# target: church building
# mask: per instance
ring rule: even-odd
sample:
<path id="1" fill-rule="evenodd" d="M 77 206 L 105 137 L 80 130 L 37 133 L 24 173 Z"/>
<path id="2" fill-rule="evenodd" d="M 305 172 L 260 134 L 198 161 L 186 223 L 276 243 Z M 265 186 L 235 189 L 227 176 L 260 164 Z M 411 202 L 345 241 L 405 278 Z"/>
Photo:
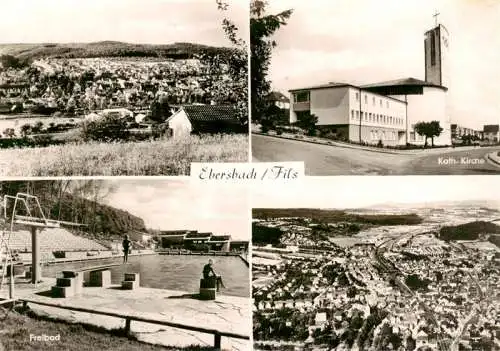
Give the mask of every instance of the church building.
<path id="1" fill-rule="evenodd" d="M 447 103 L 447 94 L 449 82 L 449 65 L 448 61 L 449 45 L 449 33 L 443 25 L 437 23 L 434 28 L 426 32 L 424 41 L 425 53 L 425 80 L 409 77 L 396 80 L 358 86 L 353 84 L 331 82 L 326 84 L 290 90 L 290 122 L 294 123 L 299 119 L 301 114 L 310 113 L 318 117 L 317 129 L 334 135 L 340 140 L 387 145 L 424 144 L 426 138 L 417 134 L 414 127 L 419 122 L 438 121 L 443 130 L 439 136 L 434 138 L 434 145 L 451 145 L 451 125 Z"/>

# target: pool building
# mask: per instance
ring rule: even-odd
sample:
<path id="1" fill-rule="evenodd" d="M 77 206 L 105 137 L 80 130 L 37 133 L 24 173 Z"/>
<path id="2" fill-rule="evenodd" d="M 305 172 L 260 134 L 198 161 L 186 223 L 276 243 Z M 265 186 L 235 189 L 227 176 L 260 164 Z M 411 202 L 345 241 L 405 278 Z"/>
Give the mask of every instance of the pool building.
<path id="1" fill-rule="evenodd" d="M 248 250 L 249 241 L 233 241 L 230 235 L 216 235 L 210 232 L 201 232 L 189 230 L 173 230 L 171 231 L 162 231 L 159 235 L 161 248 L 180 249 L 186 249 L 196 251 L 204 251 L 208 250 L 225 252 L 236 251 L 244 251 Z"/>

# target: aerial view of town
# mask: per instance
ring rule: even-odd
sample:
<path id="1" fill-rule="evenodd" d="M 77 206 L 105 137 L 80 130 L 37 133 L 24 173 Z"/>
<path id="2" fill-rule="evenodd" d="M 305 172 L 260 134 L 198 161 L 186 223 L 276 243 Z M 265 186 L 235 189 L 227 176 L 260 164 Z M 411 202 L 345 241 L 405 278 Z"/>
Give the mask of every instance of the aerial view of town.
<path id="1" fill-rule="evenodd" d="M 355 209 L 283 209 L 253 208 L 253 245 L 253 320 L 254 350 L 499 350 L 500 343 L 500 204 L 488 202 L 440 203 L 392 205 Z"/>
<path id="2" fill-rule="evenodd" d="M 195 34 L 197 15 L 192 6 L 150 0 L 143 16 L 154 18 L 156 11 L 172 10 L 182 15 L 187 34 L 176 36 L 175 23 L 159 23 L 159 32 L 145 31 L 139 39 L 132 32 L 125 35 L 111 30 L 111 22 L 102 24 L 100 32 L 83 32 L 73 21 L 64 29 L 74 34 L 69 42 L 48 32 L 29 41 L 25 42 L 30 33 L 13 37 L 10 41 L 0 43 L 0 154 L 1 174 L 13 176 L 88 175 L 168 175 L 188 174 L 191 161 L 235 162 L 248 160 L 247 67 L 247 53 L 235 30 L 233 38 L 225 35 L 225 23 L 231 23 L 229 17 L 238 10 L 237 6 L 221 9 L 215 1 L 202 4 L 213 28 L 209 38 Z M 111 3 L 99 5 L 100 11 L 111 16 L 117 11 L 134 12 L 134 7 Z M 74 16 L 74 10 L 65 3 L 58 8 L 61 16 Z M 81 4 L 82 16 L 95 14 L 95 7 Z M 31 16 L 42 3 L 37 1 L 27 10 Z M 120 24 L 132 24 L 133 18 L 122 17 Z M 58 16 L 56 12 L 47 15 Z"/>

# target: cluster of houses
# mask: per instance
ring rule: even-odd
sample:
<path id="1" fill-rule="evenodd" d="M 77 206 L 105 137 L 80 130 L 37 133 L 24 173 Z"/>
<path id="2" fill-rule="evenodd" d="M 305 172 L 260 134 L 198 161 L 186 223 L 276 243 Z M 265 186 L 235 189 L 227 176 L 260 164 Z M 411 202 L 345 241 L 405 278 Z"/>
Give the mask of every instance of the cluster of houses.
<path id="1" fill-rule="evenodd" d="M 452 138 L 455 142 L 459 142 L 467 138 L 463 137 L 472 137 L 477 140 L 479 140 L 490 143 L 500 143 L 500 124 L 488 125 L 484 125 L 482 130 L 476 130 L 471 128 L 463 127 L 457 124 L 452 124 L 451 127 Z"/>
<path id="2" fill-rule="evenodd" d="M 258 314 L 260 321 L 265 318 L 268 322 L 261 325 L 268 325 L 278 318 L 283 308 L 292 309 L 296 313 L 315 315 L 305 327 L 310 336 L 303 343 L 315 343 L 315 337 L 325 330 L 333 330 L 336 335 L 343 335 L 355 314 L 366 320 L 374 307 L 388 313 L 374 328 L 370 342 L 374 342 L 380 334 L 389 331 L 400 338 L 405 348 L 410 339 L 415 350 L 420 347 L 435 349 L 442 345 L 450 345 L 455 342 L 470 350 L 479 347 L 481 340 L 487 340 L 496 346 L 500 345 L 497 331 L 500 309 L 492 302 L 500 297 L 498 268 L 494 268 L 495 262 L 491 256 L 479 250 L 462 250 L 441 241 L 432 235 L 418 235 L 409 240 L 397 240 L 384 255 L 403 275 L 397 285 L 391 282 L 394 273 L 380 268 L 375 258 L 377 247 L 371 242 L 355 244 L 344 248 L 337 247 L 328 252 L 312 256 L 306 254 L 281 252 L 282 261 L 274 265 L 254 263 L 253 270 L 260 276 L 259 282 L 268 281 L 267 285 L 255 286 L 253 290 L 254 312 Z M 427 286 L 412 293 L 400 288 L 405 286 L 404 277 L 415 275 L 427 282 Z M 478 317 L 477 323 L 466 323 L 475 312 Z M 348 282 L 347 286 L 338 281 L 343 272 Z M 379 241 L 387 241 L 387 237 L 381 232 Z M 355 294 L 348 291 L 351 286 L 357 287 Z M 336 273 L 330 276 L 328 267 Z M 274 335 L 274 339 L 279 339 L 279 335 Z"/>
<path id="3" fill-rule="evenodd" d="M 155 101 L 164 100 L 171 108 L 171 115 L 167 123 L 171 134 L 175 136 L 192 133 L 248 132 L 246 124 L 241 122 L 235 107 L 237 101 L 232 101 L 229 93 L 225 102 L 214 96 L 222 85 L 230 92 L 232 83 L 224 65 L 220 67 L 220 73 L 208 72 L 208 68 L 197 59 L 153 61 L 106 59 L 102 58 L 90 58 L 88 59 L 44 59 L 36 61 L 28 68 L 20 70 L 0 70 L 0 113 L 6 114 L 27 111 L 44 114 L 62 113 L 85 116 L 85 120 L 94 120 L 110 115 L 126 118 L 131 122 L 146 124 L 142 128 L 151 127 L 148 118 L 148 110 Z"/>
<path id="4" fill-rule="evenodd" d="M 177 249 L 200 250 L 208 250 L 225 252 L 238 251 L 236 252 L 248 251 L 249 243 L 248 241 L 244 241 L 232 240 L 231 235 L 216 235 L 210 232 L 199 232 L 195 230 L 173 230 L 169 231 L 161 231 L 158 235 L 160 242 L 160 247 L 164 249 Z"/>
<path id="5" fill-rule="evenodd" d="M 125 60 L 98 58 L 88 59 L 44 59 L 36 61 L 28 68 L 17 70 L 12 69 L 0 70 L 0 113 L 5 114 L 26 111 L 45 114 L 60 113 L 84 115 L 86 120 L 94 120 L 107 115 L 116 115 L 138 123 L 148 123 L 148 110 L 154 101 L 164 100 L 172 107 L 168 125 L 173 135 L 192 133 L 231 132 L 248 132 L 241 123 L 235 107 L 236 101 L 231 100 L 230 93 L 225 102 L 214 96 L 221 85 L 230 91 L 232 82 L 222 65 L 219 74 L 208 72 L 208 68 L 197 59 L 153 61 Z"/>
<path id="6" fill-rule="evenodd" d="M 158 91 L 168 95 L 170 104 L 210 103 L 212 98 L 213 86 L 219 79 L 227 85 L 232 84 L 227 74 L 218 76 L 208 75 L 207 68 L 197 59 L 164 61 L 158 62 L 108 59 L 104 58 L 91 58 L 89 59 L 45 59 L 34 62 L 30 68 L 21 70 L 8 70 L 0 72 L 0 84 L 9 87 L 0 92 L 0 97 L 40 100 L 48 105 L 62 109 L 79 108 L 90 110 L 109 108 L 120 106 L 142 106 L 150 104 Z"/>

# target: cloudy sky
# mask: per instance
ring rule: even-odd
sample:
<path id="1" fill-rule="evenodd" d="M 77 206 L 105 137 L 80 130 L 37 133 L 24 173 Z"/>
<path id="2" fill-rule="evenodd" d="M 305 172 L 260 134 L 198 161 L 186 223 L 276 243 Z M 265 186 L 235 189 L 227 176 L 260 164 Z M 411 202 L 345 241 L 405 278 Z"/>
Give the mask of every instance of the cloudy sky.
<path id="1" fill-rule="evenodd" d="M 249 200 L 247 188 L 241 185 L 229 184 L 222 185 L 192 181 L 188 178 L 178 179 L 124 179 L 108 180 L 113 186 L 113 192 L 107 196 L 106 203 L 114 207 L 126 210 L 135 215 L 144 219 L 146 226 L 153 229 L 172 230 L 185 230 L 211 231 L 217 234 L 226 234 L 231 235 L 233 239 L 249 240 Z"/>
<path id="2" fill-rule="evenodd" d="M 191 42 L 219 46 L 230 46 L 220 24 L 225 15 L 217 10 L 216 0 L 16 0 L 2 1 L 1 9 L 2 19 L 0 23 L 0 43 L 29 43 L 52 42 L 57 43 L 80 42 L 90 42 L 108 40 L 142 43 L 165 44 L 176 42 Z M 248 0 L 230 0 L 231 5 L 227 14 L 241 30 L 244 37 L 248 37 Z"/>
<path id="3" fill-rule="evenodd" d="M 252 197 L 251 201 L 254 208 L 357 208 L 389 203 L 394 204 L 418 204 L 438 202 L 473 201 L 488 201 L 500 209 L 500 198 L 498 189 L 500 189 L 500 176 L 481 175 L 479 176 L 455 176 L 451 177 L 435 176 L 406 176 L 376 177 L 354 176 L 320 177 L 307 177 L 291 184 L 275 184 L 269 185 L 263 184 L 252 189 Z"/>
<path id="4" fill-rule="evenodd" d="M 500 97 L 497 84 L 500 79 L 500 1 L 496 0 L 325 0 L 270 0 L 269 14 L 288 9 L 295 9 L 288 24 L 275 35 L 278 46 L 275 50 L 272 63 L 271 78 L 275 89 L 285 92 L 290 89 L 334 81 L 364 84 L 407 77 L 425 79 L 424 62 L 424 32 L 434 27 L 434 13 L 439 11 L 438 21 L 446 26 L 450 34 L 450 69 L 451 81 L 449 93 L 452 120 L 468 127 L 479 128 L 488 123 L 500 123 Z"/>

